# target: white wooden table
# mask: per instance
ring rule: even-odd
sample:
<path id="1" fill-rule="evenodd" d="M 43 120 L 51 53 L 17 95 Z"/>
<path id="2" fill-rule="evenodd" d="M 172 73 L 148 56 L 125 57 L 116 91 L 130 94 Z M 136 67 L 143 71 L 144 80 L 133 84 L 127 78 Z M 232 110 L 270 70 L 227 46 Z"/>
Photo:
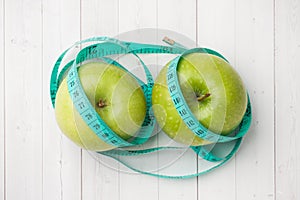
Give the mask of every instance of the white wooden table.
<path id="1" fill-rule="evenodd" d="M 157 1 L 125 0 L 0 0 L 0 188 L 0 200 L 113 200 L 157 199 L 206 200 L 248 200 L 252 199 L 267 200 L 300 200 L 300 105 L 300 0 L 211 0 L 163 0 Z M 52 66 L 59 53 L 74 42 L 87 37 L 105 35 L 112 36 L 126 31 L 147 27 L 168 29 L 184 34 L 197 42 L 202 46 L 210 47 L 219 51 L 227 57 L 244 79 L 252 99 L 253 111 L 253 124 L 238 154 L 225 166 L 208 175 L 186 180 L 166 180 L 143 175 L 133 176 L 103 167 L 86 153 L 72 143 L 61 134 L 56 124 L 49 98 L 49 79 Z"/>

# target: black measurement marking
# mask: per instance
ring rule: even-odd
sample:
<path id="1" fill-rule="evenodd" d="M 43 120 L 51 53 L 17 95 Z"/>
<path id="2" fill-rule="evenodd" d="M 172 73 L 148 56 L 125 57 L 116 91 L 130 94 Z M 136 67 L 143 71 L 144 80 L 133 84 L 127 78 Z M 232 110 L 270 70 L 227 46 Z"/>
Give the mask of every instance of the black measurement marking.
<path id="1" fill-rule="evenodd" d="M 171 93 L 176 90 L 176 85 L 171 85 L 169 89 Z"/>
<path id="2" fill-rule="evenodd" d="M 98 45 L 92 45 L 94 46 L 89 46 L 87 50 L 88 53 L 91 54 L 96 54 L 97 52 L 97 48 L 96 50 L 97 46 Z"/>
<path id="3" fill-rule="evenodd" d="M 79 102 L 81 103 L 78 103 L 79 108 L 81 109 L 85 108 L 85 106 L 84 102 Z"/>
<path id="4" fill-rule="evenodd" d="M 187 123 L 188 126 L 192 126 L 195 125 L 194 121 L 193 120 L 189 120 Z"/>
<path id="5" fill-rule="evenodd" d="M 74 87 L 75 83 L 75 81 L 73 79 L 70 83 L 70 87 Z"/>
<path id="6" fill-rule="evenodd" d="M 182 116 L 186 115 L 187 113 L 186 109 L 183 109 L 179 111 L 179 114 Z"/>
<path id="7" fill-rule="evenodd" d="M 55 95 L 56 94 L 56 90 L 51 90 L 51 96 Z"/>
<path id="8" fill-rule="evenodd" d="M 92 126 L 97 130 L 99 130 L 100 126 L 99 124 L 96 124 Z"/>
<path id="9" fill-rule="evenodd" d="M 181 100 L 180 101 L 180 97 L 175 97 L 177 98 L 173 99 L 175 105 L 179 104 Z"/>
<path id="10" fill-rule="evenodd" d="M 76 91 L 73 92 L 73 97 L 76 98 L 78 97 L 80 93 L 76 90 Z"/>
<path id="11" fill-rule="evenodd" d="M 86 120 L 91 120 L 93 117 L 93 115 L 89 113 L 84 116 L 88 119 Z"/>
<path id="12" fill-rule="evenodd" d="M 73 71 L 69 73 L 69 77 L 71 78 L 74 74 Z"/>
<path id="13" fill-rule="evenodd" d="M 204 134 L 204 131 L 200 129 L 199 128 L 196 132 L 196 134 L 200 136 Z"/>

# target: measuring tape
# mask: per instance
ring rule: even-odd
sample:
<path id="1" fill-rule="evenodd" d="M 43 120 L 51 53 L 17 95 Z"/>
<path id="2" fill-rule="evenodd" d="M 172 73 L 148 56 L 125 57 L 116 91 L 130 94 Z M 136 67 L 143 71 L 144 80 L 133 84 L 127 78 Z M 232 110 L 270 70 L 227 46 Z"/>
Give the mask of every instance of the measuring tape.
<path id="1" fill-rule="evenodd" d="M 188 178 L 198 176 L 206 173 L 226 163 L 235 153 L 241 144 L 242 138 L 247 132 L 251 123 L 251 106 L 249 96 L 246 112 L 239 126 L 233 132 L 232 136 L 224 136 L 214 133 L 203 126 L 195 117 L 187 105 L 180 89 L 177 73 L 177 67 L 179 62 L 182 57 L 188 54 L 197 52 L 211 54 L 219 57 L 227 61 L 221 54 L 210 49 L 204 48 L 196 48 L 188 50 L 183 46 L 167 38 L 163 39 L 171 46 L 165 46 L 149 44 L 145 44 L 121 41 L 113 38 L 105 37 L 94 37 L 76 43 L 61 54 L 55 64 L 52 71 L 50 83 L 50 94 L 53 107 L 55 107 L 56 94 L 65 73 L 67 73 L 67 79 L 68 91 L 75 107 L 83 120 L 96 135 L 102 140 L 108 144 L 116 147 L 116 149 L 97 153 L 108 156 L 117 160 L 129 168 L 137 172 L 163 178 Z M 219 163 L 210 168 L 203 171 L 184 175 L 167 175 L 151 172 L 141 170 L 130 164 L 120 157 L 128 158 L 128 157 L 145 155 L 160 151 L 181 149 L 183 147 L 159 147 L 135 150 L 130 150 L 125 147 L 132 147 L 146 143 L 151 136 L 155 126 L 155 118 L 151 108 L 152 104 L 151 99 L 154 81 L 149 69 L 138 54 L 179 54 L 176 58 L 172 60 L 169 66 L 167 74 L 167 82 L 170 94 L 175 107 L 184 122 L 195 135 L 205 140 L 211 141 L 213 144 L 226 143 L 233 140 L 234 144 L 230 152 L 224 156 L 218 156 L 211 150 L 211 145 L 199 146 L 191 146 L 190 148 L 200 157 L 210 162 L 217 162 Z M 89 101 L 81 85 L 78 73 L 78 68 L 84 63 L 95 59 L 100 59 L 108 64 L 112 64 L 124 70 L 136 79 L 143 91 L 146 99 L 146 116 L 142 125 L 137 135 L 129 140 L 124 140 L 114 132 L 110 128 L 101 118 Z M 146 77 L 146 84 L 119 63 L 108 56 L 114 55 L 125 55 L 132 54 L 138 59 L 142 66 Z M 68 52 L 75 47 L 87 43 L 94 43 L 81 49 L 73 60 L 69 61 L 65 66 L 61 66 L 62 61 Z"/>
<path id="2" fill-rule="evenodd" d="M 225 60 L 227 60 L 223 56 L 216 52 L 212 50 L 200 48 L 196 48 L 194 49 L 188 50 L 173 60 L 170 65 L 167 72 L 167 83 L 168 87 L 171 97 L 173 103 L 178 113 L 181 117 L 187 126 L 194 134 L 203 139 L 213 142 L 228 142 L 243 137 L 247 132 L 250 126 L 251 118 L 251 107 L 249 97 L 248 98 L 248 103 L 246 113 L 238 127 L 238 130 L 234 130 L 233 132 L 237 132 L 236 136 L 223 136 L 219 134 L 216 134 L 204 127 L 196 118 L 192 113 L 187 104 L 180 89 L 177 73 L 177 67 L 180 59 L 186 55 L 193 53 L 206 53 L 210 54 L 215 55 Z M 231 133 L 227 134 L 231 135 Z"/>

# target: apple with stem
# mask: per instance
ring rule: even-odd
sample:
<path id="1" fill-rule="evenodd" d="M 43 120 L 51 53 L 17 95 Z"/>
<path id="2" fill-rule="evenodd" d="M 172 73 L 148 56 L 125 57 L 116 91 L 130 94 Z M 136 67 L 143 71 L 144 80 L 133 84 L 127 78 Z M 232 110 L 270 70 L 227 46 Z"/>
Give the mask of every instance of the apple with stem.
<path id="1" fill-rule="evenodd" d="M 178 64 L 177 72 L 180 88 L 183 94 L 185 100 L 196 119 L 205 127 L 217 134 L 227 135 L 239 125 L 245 113 L 247 104 L 247 96 L 245 87 L 240 77 L 230 64 L 221 58 L 217 56 L 205 53 L 190 53 L 181 58 Z M 176 141 L 183 144 L 195 146 L 208 144 L 212 142 L 203 139 L 195 135 L 184 123 L 177 111 L 170 96 L 167 84 L 167 72 L 169 64 L 167 64 L 160 72 L 156 80 L 153 88 L 152 99 L 154 114 L 160 126 L 165 133 Z"/>
<path id="2" fill-rule="evenodd" d="M 130 74 L 124 70 L 114 65 L 101 62 L 92 62 L 80 66 L 78 72 L 81 84 L 84 91 L 96 111 L 107 125 L 117 134 L 122 138 L 126 140 L 135 135 L 141 127 L 146 114 L 146 102 L 144 94 L 136 79 Z M 103 151 L 115 148 L 117 148 L 106 143 L 97 136 L 88 126 L 81 117 L 74 106 L 68 91 L 67 80 L 65 78 L 60 85 L 56 96 L 55 107 L 55 113 L 57 122 L 62 132 L 70 139 L 82 148 L 95 151 Z"/>

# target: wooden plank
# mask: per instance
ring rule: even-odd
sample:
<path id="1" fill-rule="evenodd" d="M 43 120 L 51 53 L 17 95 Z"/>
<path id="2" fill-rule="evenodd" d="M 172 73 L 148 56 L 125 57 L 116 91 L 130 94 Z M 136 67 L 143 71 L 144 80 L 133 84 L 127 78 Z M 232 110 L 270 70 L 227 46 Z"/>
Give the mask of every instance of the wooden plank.
<path id="1" fill-rule="evenodd" d="M 81 14 L 81 23 L 82 39 L 97 36 L 108 36 L 112 37 L 117 34 L 118 34 L 118 2 L 117 0 L 109 1 L 109 2 L 102 0 L 98 1 L 94 0 L 90 1 L 83 1 L 81 4 L 82 13 Z"/>
<path id="2" fill-rule="evenodd" d="M 153 1 L 145 2 L 146 1 L 136 0 L 130 0 L 126 2 L 119 2 L 119 34 L 123 34 L 128 31 L 131 31 L 146 28 L 156 28 L 157 24 L 157 2 Z"/>
<path id="3" fill-rule="evenodd" d="M 274 59 L 273 50 L 274 46 L 273 39 L 274 41 L 273 32 L 274 28 L 273 23 L 273 0 L 262 1 L 256 0 L 249 0 L 247 1 L 236 1 L 235 21 L 236 25 L 235 28 L 236 64 L 249 92 L 253 109 L 253 122 L 250 130 L 248 134 L 245 138 L 241 148 L 236 157 L 236 199 L 241 199 L 245 200 L 252 199 L 274 199 L 274 80 L 273 76 L 274 68 Z"/>
<path id="4" fill-rule="evenodd" d="M 276 127 L 276 172 L 275 176 L 276 180 L 276 199 L 281 200 L 288 199 L 295 200 L 300 198 L 299 184 L 300 182 L 300 147 L 298 143 L 300 140 L 300 125 L 299 121 L 300 113 L 300 90 L 299 88 L 300 82 L 297 76 L 300 74 L 299 64 L 300 60 L 300 2 L 291 0 L 287 1 L 277 0 L 275 2 L 275 85 L 276 89 L 275 93 L 276 111 L 276 119 L 275 123 Z"/>
<path id="5" fill-rule="evenodd" d="M 119 178 L 118 165 L 114 165 L 113 168 L 107 163 L 105 159 L 101 158 L 100 160 L 95 159 L 89 152 L 83 151 L 82 164 L 82 200 L 91 200 L 106 199 L 115 200 L 119 199 Z M 81 17 L 81 30 L 82 38 L 87 38 L 97 36 L 108 36 L 112 37 L 118 34 L 118 0 L 106 1 L 90 0 L 92 1 L 82 1 L 81 8 L 82 12 Z"/>
<path id="6" fill-rule="evenodd" d="M 123 40 L 145 43 L 151 43 L 155 42 L 155 35 L 147 34 L 152 31 L 146 31 L 142 28 L 157 28 L 157 2 L 155 1 L 129 0 L 131 1 L 119 1 L 119 38 Z M 123 166 L 120 166 L 120 195 L 120 199 L 124 200 L 131 199 L 136 200 L 142 198 L 146 200 L 153 200 L 158 199 L 158 194 L 159 190 L 158 185 L 158 178 L 152 177 L 146 175 L 136 174 L 130 170 Z M 145 56 L 141 55 L 141 57 L 146 64 L 155 64 L 155 59 L 153 54 L 152 58 L 146 55 Z M 140 67 L 136 71 L 136 67 L 132 72 L 139 76 L 140 78 L 144 78 L 144 74 Z M 157 72 L 157 66 L 149 68 L 154 76 Z M 133 60 L 127 58 L 128 64 L 134 64 Z M 156 162 L 157 154 L 152 159 Z M 154 162 L 153 166 L 157 166 Z M 129 67 L 131 65 L 126 65 Z"/>
<path id="7" fill-rule="evenodd" d="M 0 52 L 0 63 L 1 61 L 0 70 L 0 74 L 1 72 L 0 79 L 0 200 L 4 200 L 5 196 L 5 124 L 5 118 L 4 97 L 5 93 L 4 86 L 5 79 L 4 62 L 4 14 L 5 16 L 4 9 L 4 0 L 0 0 Z"/>
<path id="8" fill-rule="evenodd" d="M 198 42 L 199 46 L 213 49 L 225 56 L 235 69 L 239 72 L 240 68 L 235 62 L 235 0 L 223 1 L 208 1 L 200 0 L 198 3 L 197 15 L 198 25 Z M 199 199 L 235 199 L 235 158 L 233 158 L 224 166 L 204 176 L 198 177 L 198 191 Z"/>
<path id="9" fill-rule="evenodd" d="M 196 1 L 194 0 L 180 1 L 182 0 L 167 0 L 165 1 L 158 1 L 158 9 L 157 14 L 158 28 L 164 29 L 168 29 L 177 33 L 182 34 L 189 38 L 193 41 L 196 41 L 196 37 L 197 33 L 196 26 L 197 19 L 196 12 Z M 159 179 L 159 186 L 158 199 L 187 199 L 191 200 L 193 199 L 197 199 L 197 178 L 192 178 L 185 180 L 177 180 Z M 195 161 L 188 163 L 187 161 L 186 165 L 197 165 L 197 160 L 195 155 Z M 183 41 L 177 41 L 180 42 L 184 42 L 190 43 L 185 40 Z M 184 165 L 180 167 L 184 169 Z M 168 36 L 172 38 L 172 35 Z M 178 38 L 173 38 L 175 40 Z"/>
<path id="10" fill-rule="evenodd" d="M 42 51 L 42 24 L 41 1 L 37 0 L 28 1 L 26 0 L 22 2 L 14 1 L 5 1 L 5 99 L 6 155 L 6 199 L 22 199 L 26 200 L 37 199 L 42 199 L 42 103 L 42 59 L 41 55 Z"/>
<path id="11" fill-rule="evenodd" d="M 56 123 L 54 111 L 51 104 L 49 94 L 49 82 L 52 68 L 60 53 L 80 39 L 80 0 L 66 0 L 64 1 L 55 0 L 51 1 L 44 1 L 43 4 L 43 66 L 43 136 L 43 200 L 62 199 L 68 199 L 77 200 L 81 199 L 81 150 L 66 137 L 62 133 L 59 129 Z"/>

